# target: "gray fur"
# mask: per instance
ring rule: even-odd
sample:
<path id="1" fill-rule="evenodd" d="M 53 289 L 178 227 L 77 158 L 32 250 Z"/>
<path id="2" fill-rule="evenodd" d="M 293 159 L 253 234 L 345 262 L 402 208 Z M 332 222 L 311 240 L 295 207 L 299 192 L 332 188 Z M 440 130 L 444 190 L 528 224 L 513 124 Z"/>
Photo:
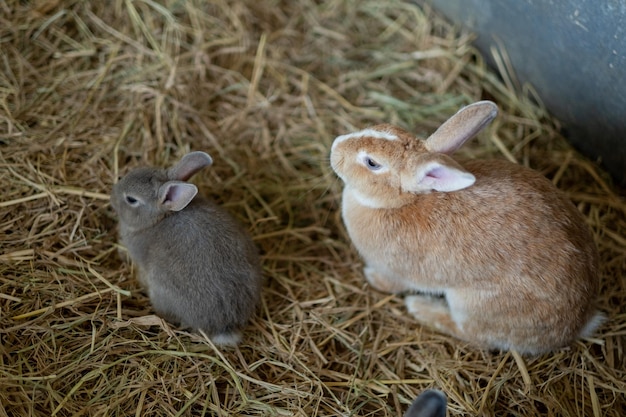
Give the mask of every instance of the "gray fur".
<path id="1" fill-rule="evenodd" d="M 404 415 L 404 417 L 446 417 L 446 411 L 447 401 L 445 395 L 439 391 L 430 389 L 425 391 L 416 398 Z"/>
<path id="2" fill-rule="evenodd" d="M 205 331 L 216 343 L 233 344 L 238 342 L 240 330 L 254 313 L 258 305 L 261 288 L 261 271 L 257 249 L 246 231 L 225 211 L 207 199 L 196 195 L 197 187 L 184 181 L 213 161 L 204 152 L 194 152 L 187 155 L 175 166 L 169 169 L 139 168 L 130 172 L 113 187 L 111 202 L 120 219 L 120 240 L 127 248 L 131 258 L 138 267 L 140 281 L 147 287 L 150 298 L 156 312 L 173 323 Z"/>

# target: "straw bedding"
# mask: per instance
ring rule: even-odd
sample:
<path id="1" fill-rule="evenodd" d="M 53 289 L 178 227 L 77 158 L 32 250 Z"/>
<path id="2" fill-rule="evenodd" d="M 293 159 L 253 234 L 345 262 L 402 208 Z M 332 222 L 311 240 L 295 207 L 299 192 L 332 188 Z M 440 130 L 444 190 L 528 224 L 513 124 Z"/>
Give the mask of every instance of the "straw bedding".
<path id="1" fill-rule="evenodd" d="M 536 102 L 532 89 L 517 85 L 503 53 L 496 53 L 500 74 L 489 72 L 470 45 L 471 35 L 457 31 L 430 11 L 405 1 L 185 1 L 119 0 L 108 2 L 45 0 L 30 2 L 9 0 L 0 4 L 0 240 L 0 416 L 356 415 L 363 416 L 400 416 L 417 393 L 429 387 L 441 388 L 449 398 L 449 415 L 522 416 L 623 416 L 626 412 L 626 204 L 605 173 L 571 149 L 558 134 L 558 125 Z M 482 98 L 496 100 L 502 112 L 494 124 L 461 151 L 468 157 L 505 157 L 537 169 L 566 191 L 589 221 L 602 257 L 602 290 L 599 305 L 609 318 L 595 337 L 548 355 L 524 358 L 514 353 L 485 352 L 417 325 L 408 316 L 400 298 L 376 292 L 364 284 L 361 261 L 350 244 L 339 215 L 341 185 L 328 166 L 328 153 L 334 136 L 385 121 L 426 135 L 461 106 Z M 116 221 L 107 197 L 116 178 L 137 165 L 170 165 L 190 150 L 205 150 L 213 156 L 216 164 L 193 179 L 203 193 L 216 199 L 250 230 L 262 253 L 266 281 L 260 309 L 237 348 L 216 348 L 203 336 L 172 327 L 155 316 L 116 240 Z"/>

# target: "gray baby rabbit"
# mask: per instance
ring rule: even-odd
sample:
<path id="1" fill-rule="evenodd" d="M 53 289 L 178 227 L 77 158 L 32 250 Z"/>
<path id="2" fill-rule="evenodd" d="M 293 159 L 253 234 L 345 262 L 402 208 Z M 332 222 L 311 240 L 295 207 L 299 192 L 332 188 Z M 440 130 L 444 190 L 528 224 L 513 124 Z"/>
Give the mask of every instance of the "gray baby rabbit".
<path id="1" fill-rule="evenodd" d="M 217 344 L 234 345 L 240 341 L 240 331 L 255 311 L 260 298 L 261 284 L 261 270 L 257 249 L 246 231 L 229 214 L 209 200 L 197 195 L 197 187 L 186 181 L 199 170 L 212 164 L 211 156 L 203 152 L 191 152 L 183 157 L 179 163 L 168 169 L 146 167 L 134 169 L 113 186 L 111 203 L 119 218 L 119 236 L 139 270 L 139 280 L 146 286 L 155 311 L 164 318 L 174 323 L 202 330 Z"/>

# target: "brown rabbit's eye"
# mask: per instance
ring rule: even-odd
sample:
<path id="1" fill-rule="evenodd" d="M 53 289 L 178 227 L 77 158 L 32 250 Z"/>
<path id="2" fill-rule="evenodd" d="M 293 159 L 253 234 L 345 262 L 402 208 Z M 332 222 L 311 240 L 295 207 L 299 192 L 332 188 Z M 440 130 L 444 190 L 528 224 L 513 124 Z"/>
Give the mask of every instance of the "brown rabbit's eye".
<path id="1" fill-rule="evenodd" d="M 371 170 L 376 170 L 381 168 L 381 165 L 376 162 L 376 161 L 369 157 L 366 157 L 365 159 L 365 163 L 367 167 Z"/>

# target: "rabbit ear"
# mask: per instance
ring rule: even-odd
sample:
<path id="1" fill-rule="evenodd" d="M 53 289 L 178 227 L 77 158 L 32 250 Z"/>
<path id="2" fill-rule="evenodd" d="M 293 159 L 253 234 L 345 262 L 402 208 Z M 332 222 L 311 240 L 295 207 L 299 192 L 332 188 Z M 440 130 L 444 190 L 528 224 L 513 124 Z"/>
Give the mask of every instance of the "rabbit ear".
<path id="1" fill-rule="evenodd" d="M 203 168 L 212 165 L 212 158 L 205 152 L 196 151 L 187 154 L 175 165 L 168 170 L 168 177 L 173 180 L 186 181 L 197 172 Z"/>
<path id="2" fill-rule="evenodd" d="M 197 187 L 194 185 L 189 183 L 177 181 L 169 181 L 161 186 L 159 189 L 159 202 L 166 210 L 173 211 L 179 211 L 185 208 L 194 198 L 198 191 Z"/>
<path id="3" fill-rule="evenodd" d="M 427 149 L 433 152 L 451 154 L 462 146 L 465 142 L 473 137 L 489 123 L 495 118 L 498 112 L 497 106 L 492 101 L 480 101 L 462 108 L 439 127 L 425 142 Z"/>
<path id="4" fill-rule="evenodd" d="M 425 156 L 414 169 L 410 171 L 410 175 L 402 179 L 402 186 L 407 191 L 417 193 L 421 193 L 433 191 L 448 192 L 456 191 L 471 186 L 475 181 L 474 175 L 464 169 L 448 156 L 435 154 L 430 154 Z"/>
<path id="5" fill-rule="evenodd" d="M 447 402 L 445 396 L 440 391 L 432 390 L 426 390 L 416 398 L 410 407 L 404 415 L 404 417 L 446 417 L 446 406 Z"/>

